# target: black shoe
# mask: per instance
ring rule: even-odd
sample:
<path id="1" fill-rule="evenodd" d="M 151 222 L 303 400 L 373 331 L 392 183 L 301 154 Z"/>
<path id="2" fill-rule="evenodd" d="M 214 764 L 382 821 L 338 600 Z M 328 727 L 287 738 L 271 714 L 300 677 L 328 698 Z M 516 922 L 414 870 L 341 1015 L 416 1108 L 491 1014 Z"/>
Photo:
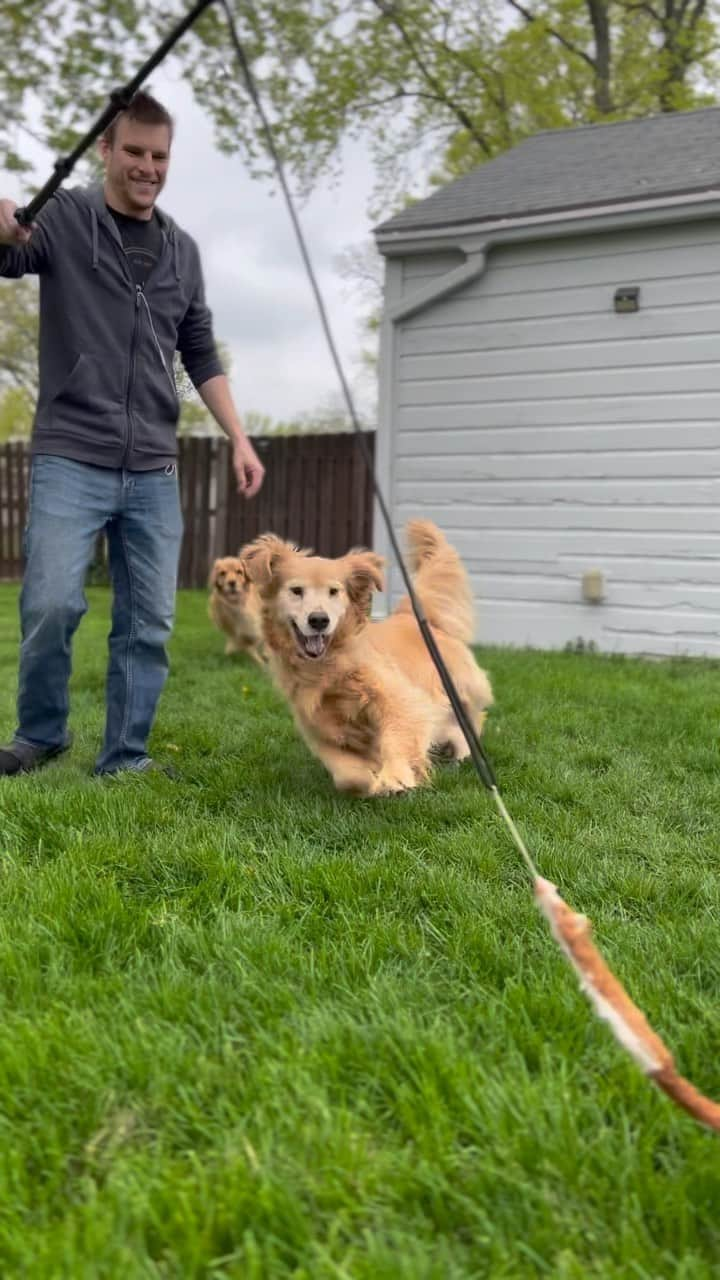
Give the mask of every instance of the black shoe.
<path id="1" fill-rule="evenodd" d="M 96 772 L 96 776 L 108 778 L 124 778 L 135 775 L 142 775 L 150 773 L 162 774 L 173 780 L 177 780 L 179 776 L 178 772 L 170 765 L 163 765 L 151 757 L 146 756 L 133 763 L 121 767 L 115 770 Z"/>
<path id="2" fill-rule="evenodd" d="M 48 747 L 37 746 L 21 741 L 15 740 L 9 744 L 0 748 L 0 776 L 11 776 L 21 773 L 28 773 L 40 768 L 66 751 L 69 747 L 69 743 L 60 746 Z"/>
<path id="3" fill-rule="evenodd" d="M 161 763 L 151 757 L 145 757 L 134 767 L 136 772 L 162 774 L 172 780 L 177 780 L 180 776 L 177 770 L 171 765 Z"/>

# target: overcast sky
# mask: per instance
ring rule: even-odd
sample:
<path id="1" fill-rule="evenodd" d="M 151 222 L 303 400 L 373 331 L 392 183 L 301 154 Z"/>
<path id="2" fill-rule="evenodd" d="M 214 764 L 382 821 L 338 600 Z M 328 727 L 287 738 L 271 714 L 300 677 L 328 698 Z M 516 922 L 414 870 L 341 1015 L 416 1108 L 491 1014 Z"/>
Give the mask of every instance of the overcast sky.
<path id="1" fill-rule="evenodd" d="M 339 403 L 339 388 L 283 197 L 270 183 L 249 178 L 238 155 L 230 158 L 215 149 L 211 124 L 178 76 L 160 69 L 152 75 L 151 88 L 175 116 L 177 129 L 169 175 L 160 203 L 199 243 L 204 264 L 207 298 L 213 312 L 216 335 L 231 349 L 233 390 L 240 412 L 252 410 L 280 418 L 315 409 L 332 399 Z M 362 412 L 372 402 L 372 389 L 359 373 L 359 349 L 368 343 L 361 330 L 363 307 L 333 261 L 342 251 L 372 239 L 367 207 L 373 175 L 365 150 L 357 144 L 344 154 L 342 179 L 318 189 L 298 211 L 345 369 Z M 33 153 L 38 166 L 36 185 L 0 170 L 0 192 L 23 203 L 50 175 L 52 158 Z"/>

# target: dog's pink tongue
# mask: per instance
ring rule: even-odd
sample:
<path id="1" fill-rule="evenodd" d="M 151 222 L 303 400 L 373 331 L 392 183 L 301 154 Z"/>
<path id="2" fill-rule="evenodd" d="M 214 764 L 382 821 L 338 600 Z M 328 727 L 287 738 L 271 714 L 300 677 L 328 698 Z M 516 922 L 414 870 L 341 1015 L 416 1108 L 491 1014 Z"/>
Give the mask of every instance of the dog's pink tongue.
<path id="1" fill-rule="evenodd" d="M 307 652 L 313 656 L 317 656 L 321 655 L 324 649 L 325 639 L 322 635 L 316 634 L 305 638 L 305 647 Z"/>

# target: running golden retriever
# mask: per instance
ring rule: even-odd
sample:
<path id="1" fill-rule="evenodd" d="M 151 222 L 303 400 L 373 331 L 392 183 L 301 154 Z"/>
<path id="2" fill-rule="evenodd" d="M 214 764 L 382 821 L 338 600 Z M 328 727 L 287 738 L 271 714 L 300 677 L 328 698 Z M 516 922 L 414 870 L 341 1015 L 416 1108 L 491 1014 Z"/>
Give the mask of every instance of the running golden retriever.
<path id="1" fill-rule="evenodd" d="M 265 666 L 267 659 L 262 640 L 260 613 L 260 602 L 257 590 L 249 580 L 243 563 L 238 557 L 228 556 L 217 559 L 212 566 L 209 582 L 208 614 L 214 625 L 226 634 L 225 654 L 246 653 L 261 665 Z"/>
<path id="2" fill-rule="evenodd" d="M 298 727 L 310 749 L 329 770 L 337 788 L 369 796 L 399 793 L 416 787 L 427 778 L 433 755 L 461 759 L 470 754 L 406 597 L 385 621 L 369 622 L 372 591 L 383 589 L 382 558 L 370 551 L 354 550 L 339 559 L 318 558 L 269 533 L 242 548 L 240 555 L 250 581 L 256 586 L 261 600 L 263 634 L 274 679 L 291 706 Z M 438 646 L 474 724 L 480 729 L 492 697 L 490 683 L 468 647 L 473 633 L 472 599 L 468 580 L 458 555 L 435 525 L 417 519 L 407 526 L 410 566 L 416 590 Z"/>

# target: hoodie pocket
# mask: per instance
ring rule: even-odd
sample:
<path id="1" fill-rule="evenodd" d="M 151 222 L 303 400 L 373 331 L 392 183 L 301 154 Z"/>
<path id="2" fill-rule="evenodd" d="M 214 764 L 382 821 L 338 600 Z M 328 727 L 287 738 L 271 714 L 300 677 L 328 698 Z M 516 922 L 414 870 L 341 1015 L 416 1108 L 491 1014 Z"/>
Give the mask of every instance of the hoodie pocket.
<path id="1" fill-rule="evenodd" d="M 140 454 L 171 456 L 176 452 L 176 430 L 180 409 L 180 402 L 172 380 L 162 363 L 159 353 L 148 344 L 137 354 L 135 375 L 131 405 L 133 425 L 133 449 Z"/>
<path id="2" fill-rule="evenodd" d="M 124 416 L 123 361 L 105 361 L 86 353 L 81 353 L 76 359 L 65 381 L 52 397 L 52 418 L 55 425 L 61 424 L 71 434 L 89 427 L 111 431 L 115 428 L 121 431 Z"/>

